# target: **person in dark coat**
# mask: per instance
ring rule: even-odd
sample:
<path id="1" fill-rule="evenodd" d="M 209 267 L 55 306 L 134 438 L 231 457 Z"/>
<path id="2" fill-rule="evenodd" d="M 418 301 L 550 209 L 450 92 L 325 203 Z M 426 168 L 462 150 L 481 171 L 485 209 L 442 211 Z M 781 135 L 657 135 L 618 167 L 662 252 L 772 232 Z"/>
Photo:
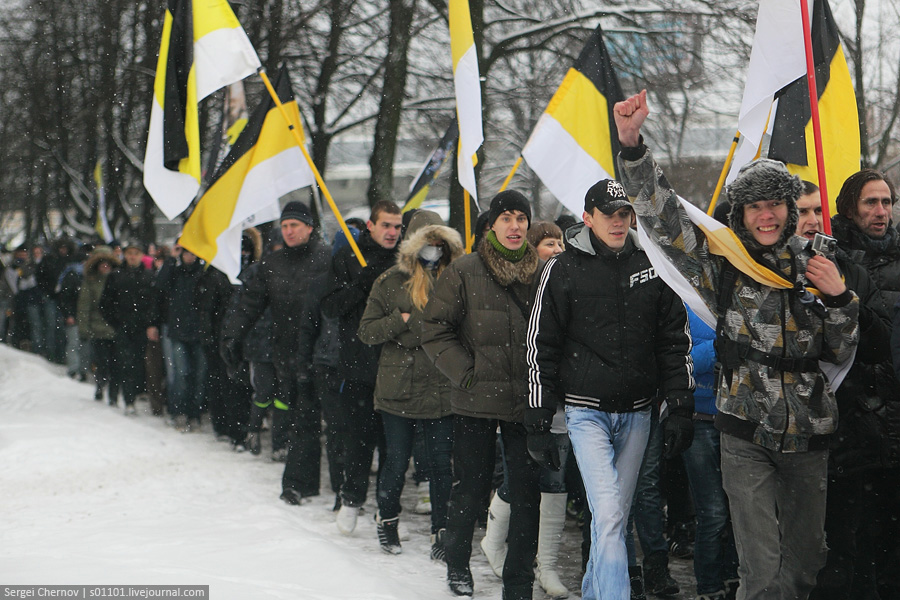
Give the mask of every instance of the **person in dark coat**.
<path id="1" fill-rule="evenodd" d="M 382 201 L 373 206 L 365 231 L 359 236 L 358 247 L 368 265 L 364 268 L 349 245 L 336 253 L 332 260 L 330 290 L 322 301 L 322 311 L 325 316 L 339 318 L 340 360 L 340 371 L 343 376 L 339 405 L 345 428 L 344 449 L 344 474 L 341 491 L 342 505 L 335 523 L 342 534 L 349 535 L 355 528 L 359 509 L 366 500 L 369 475 L 375 445 L 382 436 L 381 425 L 373 407 L 374 390 L 380 346 L 368 346 L 358 339 L 357 332 L 366 304 L 367 297 L 376 278 L 395 263 L 402 221 L 400 210 L 394 203 Z"/>
<path id="2" fill-rule="evenodd" d="M 503 597 L 509 599 L 531 598 L 534 578 L 533 564 L 537 549 L 540 497 L 538 464 L 528 455 L 523 419 L 527 402 L 527 371 L 525 342 L 534 284 L 540 263 L 536 250 L 525 241 L 532 213 L 528 202 L 522 194 L 508 189 L 492 198 L 486 232 L 476 251 L 451 263 L 440 276 L 426 308 L 422 326 L 422 346 L 437 368 L 451 381 L 451 407 L 454 414 L 453 455 L 455 481 L 449 502 L 445 544 L 448 585 L 455 595 L 473 595 L 474 585 L 469 565 L 474 527 L 490 489 L 495 460 L 496 432 L 499 425 L 507 462 L 511 501 L 508 551 L 503 570 Z"/>
<path id="3" fill-rule="evenodd" d="M 73 256 L 73 261 L 69 263 L 60 275 L 55 290 L 58 300 L 58 306 L 65 330 L 66 343 L 65 350 L 67 376 L 85 382 L 90 366 L 89 345 L 79 339 L 78 328 L 76 322 L 78 298 L 83 277 L 84 266 L 92 247 L 86 244 L 76 251 Z"/>
<path id="4" fill-rule="evenodd" d="M 61 364 L 64 362 L 64 331 L 58 305 L 58 298 L 56 290 L 57 283 L 64 269 L 73 260 L 74 244 L 69 237 L 60 237 L 51 244 L 50 252 L 46 253 L 36 267 L 36 279 L 44 297 L 42 308 L 44 356 L 53 362 Z"/>
<path id="5" fill-rule="evenodd" d="M 273 361 L 272 334 L 273 319 L 271 305 L 264 310 L 244 338 L 241 347 L 242 365 L 229 373 L 233 380 L 242 379 L 246 376 L 252 388 L 251 402 L 247 425 L 247 435 L 243 446 L 254 455 L 261 454 L 262 443 L 261 436 L 263 422 L 277 397 L 277 377 Z M 267 244 L 264 251 L 261 247 L 261 237 L 255 229 L 245 230 L 242 240 L 242 254 L 248 253 L 247 266 L 243 267 L 238 277 L 242 283 L 232 299 L 232 309 L 225 323 L 231 320 L 240 307 L 241 297 L 259 271 L 260 264 L 259 260 L 284 247 L 279 232 L 273 229 L 277 236 Z M 252 246 L 245 249 L 252 242 Z"/>
<path id="6" fill-rule="evenodd" d="M 344 451 L 343 444 L 346 437 L 347 424 L 341 418 L 342 412 L 339 405 L 342 377 L 339 370 L 340 358 L 339 318 L 326 316 L 322 313 L 321 300 L 329 291 L 331 274 L 326 272 L 316 277 L 309 286 L 303 315 L 301 320 L 297 356 L 297 363 L 300 367 L 309 369 L 310 375 L 305 379 L 312 384 L 312 392 L 321 408 L 325 428 L 325 446 L 328 464 L 330 488 L 335 495 L 334 512 L 341 508 L 340 492 L 344 475 Z M 332 256 L 348 243 L 342 230 L 336 234 L 332 248 Z M 351 235 L 358 240 L 359 230 L 348 225 Z M 298 476 L 291 475 L 286 466 L 285 479 L 296 479 Z"/>
<path id="7" fill-rule="evenodd" d="M 328 269 L 328 251 L 314 235 L 314 221 L 308 207 L 301 202 L 293 201 L 284 206 L 281 216 L 281 231 L 285 247 L 261 260 L 257 273 L 242 293 L 239 307 L 223 330 L 221 346 L 222 357 L 231 372 L 237 370 L 242 360 L 242 343 L 247 334 L 268 306 L 272 309 L 273 357 L 277 380 L 277 396 L 273 403 L 273 460 L 290 461 L 299 466 L 302 473 L 299 481 L 282 481 L 282 496 L 300 499 L 319 494 L 320 470 L 320 425 L 319 409 L 313 398 L 300 394 L 296 356 L 299 327 L 307 290 L 313 278 Z"/>
<path id="8" fill-rule="evenodd" d="M 125 406 L 125 415 L 136 415 L 135 398 L 145 390 L 144 363 L 147 341 L 147 329 L 150 325 L 154 298 L 152 273 L 144 268 L 143 262 L 144 252 L 140 245 L 133 243 L 126 245 L 124 253 L 125 264 L 110 274 L 100 302 L 100 309 L 106 321 L 115 328 L 116 359 L 119 363 L 120 383 Z"/>
<path id="9" fill-rule="evenodd" d="M 159 272 L 155 281 L 158 293 L 148 330 L 148 340 L 158 339 L 161 326 L 166 325 L 167 335 L 172 348 L 168 366 L 173 376 L 169 397 L 168 413 L 174 420 L 174 425 L 179 431 L 186 432 L 199 429 L 205 391 L 207 364 L 201 339 L 198 285 L 203 274 L 204 264 L 198 257 L 186 249 L 182 249 L 179 259 L 168 259 Z"/>
<path id="10" fill-rule="evenodd" d="M 891 306 L 900 299 L 900 237 L 890 216 L 897 197 L 893 186 L 880 171 L 864 168 L 845 181 L 836 199 L 837 214 L 832 219 L 833 234 L 838 243 L 837 262 L 850 287 L 860 296 L 860 343 L 851 371 L 836 393 L 840 418 L 830 449 L 826 528 L 829 550 L 826 566 L 819 572 L 817 586 L 810 597 L 816 600 L 830 598 L 900 597 L 900 584 L 894 567 L 900 560 L 900 387 L 889 358 L 888 340 L 892 333 L 890 320 Z"/>

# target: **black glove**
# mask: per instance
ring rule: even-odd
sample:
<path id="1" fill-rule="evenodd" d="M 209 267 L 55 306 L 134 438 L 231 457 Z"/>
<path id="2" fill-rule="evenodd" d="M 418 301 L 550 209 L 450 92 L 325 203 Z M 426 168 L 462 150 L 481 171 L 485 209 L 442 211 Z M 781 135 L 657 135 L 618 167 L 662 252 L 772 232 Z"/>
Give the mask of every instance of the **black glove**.
<path id="1" fill-rule="evenodd" d="M 364 293 L 368 294 L 370 291 L 376 279 L 386 270 L 384 266 L 377 263 L 373 263 L 361 269 L 357 278 L 356 284 Z"/>
<path id="2" fill-rule="evenodd" d="M 554 412 L 549 409 L 543 408 L 532 409 L 528 408 L 525 412 L 524 424 L 527 432 L 526 443 L 529 454 L 541 467 L 556 471 L 560 470 L 561 463 L 556 436 L 550 432 Z"/>
<path id="3" fill-rule="evenodd" d="M 240 341 L 234 338 L 225 338 L 221 341 L 220 348 L 220 354 L 229 372 L 236 372 L 242 361 L 242 354 Z"/>
<path id="4" fill-rule="evenodd" d="M 691 409 L 679 406 L 670 409 L 668 417 L 665 420 L 663 425 L 664 429 L 664 441 L 665 445 L 664 458 L 669 459 L 676 457 L 691 446 L 693 439 L 694 429 Z"/>

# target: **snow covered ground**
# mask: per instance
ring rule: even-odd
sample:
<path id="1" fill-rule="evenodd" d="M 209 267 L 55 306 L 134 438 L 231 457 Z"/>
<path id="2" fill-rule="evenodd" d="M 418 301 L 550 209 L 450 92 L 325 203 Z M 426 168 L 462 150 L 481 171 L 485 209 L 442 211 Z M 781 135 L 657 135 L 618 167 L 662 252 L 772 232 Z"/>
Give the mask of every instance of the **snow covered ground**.
<path id="1" fill-rule="evenodd" d="M 412 600 L 453 597 L 446 586 L 444 565 L 429 560 L 429 517 L 412 514 L 414 494 L 404 493 L 404 519 L 412 535 L 400 556 L 385 555 L 379 548 L 372 519 L 374 504 L 370 498 L 353 537 L 341 537 L 334 524 L 333 499 L 323 470 L 323 495 L 304 507 L 289 506 L 278 500 L 282 467 L 264 455 L 236 454 L 208 432 L 181 434 L 165 426 L 162 418 L 150 416 L 147 403 L 138 403 L 139 416 L 125 417 L 121 410 L 93 400 L 93 386 L 68 380 L 62 368 L 0 343 L 0 584 L 71 585 L 209 585 L 213 600 L 269 598 L 300 600 Z M 560 562 L 566 585 L 579 589 L 580 535 L 570 522 Z M 472 559 L 477 598 L 500 599 L 501 587 L 477 547 Z M 676 576 L 683 582 L 687 563 Z M 535 599 L 546 597 L 536 588 Z"/>
<path id="2" fill-rule="evenodd" d="M 417 599 L 450 596 L 444 581 L 445 568 L 429 559 L 428 517 L 410 519 L 411 539 L 400 556 L 387 556 L 379 550 L 369 505 L 353 537 L 340 537 L 335 527 L 330 493 L 303 507 L 289 506 L 278 500 L 282 467 L 263 456 L 235 453 L 208 433 L 179 434 L 146 412 L 147 404 L 139 404 L 139 417 L 124 417 L 122 411 L 93 400 L 93 386 L 68 380 L 60 367 L 0 344 L 0 573 L 0 584 L 142 585 L 159 584 L 209 585 L 212 599 L 289 598 L 293 600 Z M 486 562 L 477 571 L 479 597 L 499 597 L 499 581 L 489 581 Z"/>

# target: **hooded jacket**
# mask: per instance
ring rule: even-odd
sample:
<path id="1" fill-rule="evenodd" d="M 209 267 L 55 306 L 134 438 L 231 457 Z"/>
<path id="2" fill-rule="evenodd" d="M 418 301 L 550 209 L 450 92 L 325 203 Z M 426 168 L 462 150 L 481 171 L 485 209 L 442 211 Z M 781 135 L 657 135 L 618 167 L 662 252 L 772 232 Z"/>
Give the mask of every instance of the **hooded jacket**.
<path id="1" fill-rule="evenodd" d="M 102 246 L 93 251 L 84 266 L 84 275 L 78 297 L 76 322 L 77 322 L 79 338 L 83 340 L 100 339 L 114 339 L 116 330 L 103 317 L 100 307 L 101 298 L 109 276 L 98 271 L 98 267 L 101 262 L 107 262 L 115 268 L 119 266 L 119 262 L 108 247 Z"/>
<path id="2" fill-rule="evenodd" d="M 454 414 L 522 423 L 527 402 L 527 371 L 525 342 L 536 274 L 540 262 L 535 249 L 529 245 L 523 258 L 514 263 L 502 258 L 486 237 L 481 240 L 476 253 L 463 256 L 449 265 L 439 278 L 426 308 L 422 326 L 422 346 L 437 368 L 449 379 L 452 386 L 451 403 Z"/>
<path id="3" fill-rule="evenodd" d="M 463 249 L 460 235 L 450 228 L 438 225 L 430 225 L 419 230 L 402 244 L 398 254 L 397 264 L 386 271 L 374 282 L 358 331 L 359 339 L 365 344 L 383 344 L 375 387 L 375 409 L 395 415 L 415 419 L 435 419 L 451 415 L 449 382 L 436 368 L 421 346 L 421 336 L 423 312 L 414 306 L 406 285 L 417 268 L 419 251 L 427 245 L 437 242 L 442 244 L 449 259 L 453 260 L 462 255 Z M 405 323 L 400 313 L 409 313 L 409 319 Z"/>
<path id="4" fill-rule="evenodd" d="M 566 235 L 566 251 L 549 260 L 541 275 L 528 330 L 529 407 L 555 410 L 560 403 L 591 408 L 607 412 L 629 412 L 646 408 L 658 396 L 668 399 L 670 406 L 693 407 L 692 390 L 694 386 L 690 356 L 691 343 L 685 309 L 679 298 L 657 275 L 645 253 L 636 243 L 636 234 L 630 232 L 621 251 L 615 252 L 597 239 L 584 223 L 568 228 Z"/>
<path id="5" fill-rule="evenodd" d="M 675 193 L 649 151 L 643 146 L 623 149 L 619 161 L 623 182 L 642 224 L 716 317 L 723 317 L 723 335 L 735 345 L 784 359 L 802 359 L 840 363 L 850 358 L 858 340 L 859 297 L 849 290 L 839 297 L 824 297 L 824 306 L 804 304 L 795 291 L 766 286 L 738 272 L 724 316 L 718 314 L 718 294 L 725 258 L 710 253 L 705 234 L 689 220 Z M 787 372 L 744 357 L 728 377 L 722 377 L 717 392 L 717 429 L 774 451 L 795 452 L 827 448 L 829 437 L 837 427 L 838 413 L 833 389 L 821 370 Z M 805 273 L 810 254 L 805 239 L 786 229 L 782 240 L 770 247 L 758 249 L 754 257 L 781 270 L 790 280 L 806 285 Z M 740 205 L 767 198 L 768 178 L 775 174 L 766 169 L 759 173 L 746 173 L 739 189 L 747 196 L 728 199 Z M 741 240 L 750 236 L 741 220 L 731 220 Z M 791 211 L 796 210 L 795 197 L 785 198 Z M 799 195 L 799 186 L 790 186 L 795 194 Z"/>

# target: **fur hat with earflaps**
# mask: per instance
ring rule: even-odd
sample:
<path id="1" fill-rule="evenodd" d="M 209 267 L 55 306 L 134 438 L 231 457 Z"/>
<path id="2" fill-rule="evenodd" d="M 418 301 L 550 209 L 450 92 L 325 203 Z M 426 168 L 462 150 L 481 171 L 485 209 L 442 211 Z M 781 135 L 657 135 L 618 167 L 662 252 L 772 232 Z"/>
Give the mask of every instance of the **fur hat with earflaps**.
<path id="1" fill-rule="evenodd" d="M 731 206 L 728 216 L 728 225 L 748 248 L 762 248 L 744 225 L 744 206 L 755 202 L 771 200 L 782 200 L 786 202 L 788 210 L 788 217 L 781 237 L 776 245 L 781 245 L 794 235 L 799 218 L 797 206 L 797 201 L 801 195 L 803 187 L 799 177 L 790 174 L 783 163 L 762 157 L 742 167 L 736 179 L 727 188 L 727 199 Z"/>

